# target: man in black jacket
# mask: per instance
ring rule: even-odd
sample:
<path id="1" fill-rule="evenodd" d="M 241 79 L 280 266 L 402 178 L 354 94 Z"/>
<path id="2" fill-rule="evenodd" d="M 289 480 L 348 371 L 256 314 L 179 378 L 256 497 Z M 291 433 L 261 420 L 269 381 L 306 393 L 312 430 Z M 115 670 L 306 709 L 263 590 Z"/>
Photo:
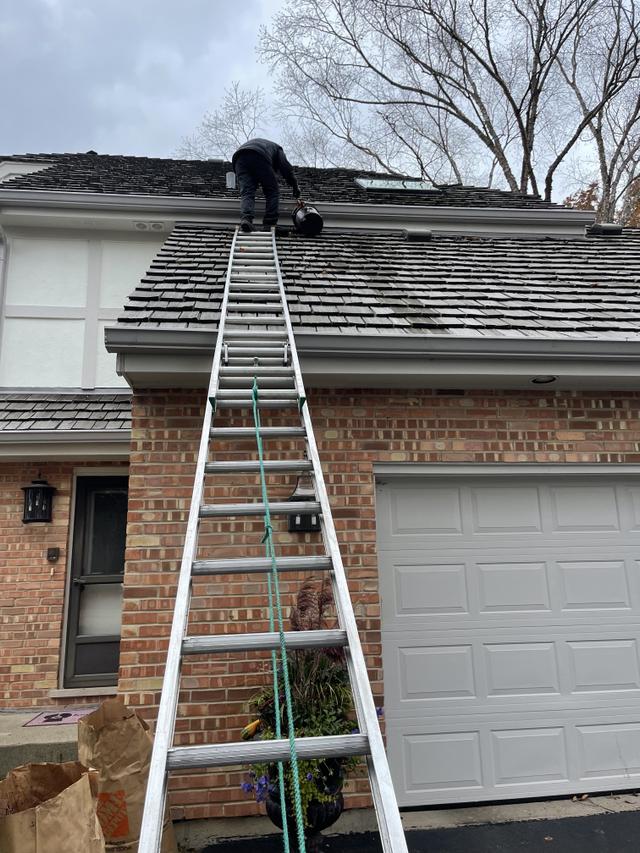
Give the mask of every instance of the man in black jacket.
<path id="1" fill-rule="evenodd" d="M 297 182 L 291 165 L 287 159 L 281 146 L 267 139 L 254 138 L 242 145 L 232 156 L 232 165 L 237 177 L 241 196 L 241 231 L 250 232 L 253 228 L 252 224 L 254 215 L 256 190 L 259 185 L 263 188 L 266 204 L 263 222 L 265 229 L 277 224 L 279 213 L 279 191 L 277 174 L 281 175 L 292 189 L 295 198 L 299 200 L 300 194 Z"/>

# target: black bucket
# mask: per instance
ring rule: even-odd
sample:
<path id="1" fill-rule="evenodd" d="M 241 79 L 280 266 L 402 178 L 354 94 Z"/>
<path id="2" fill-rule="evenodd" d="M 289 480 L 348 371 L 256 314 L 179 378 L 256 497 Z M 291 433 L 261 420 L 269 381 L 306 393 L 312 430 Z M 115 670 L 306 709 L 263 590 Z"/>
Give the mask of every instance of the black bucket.
<path id="1" fill-rule="evenodd" d="M 323 225 L 323 220 L 317 209 L 309 205 L 297 206 L 292 215 L 293 222 L 296 230 L 305 236 L 316 236 L 322 231 Z"/>

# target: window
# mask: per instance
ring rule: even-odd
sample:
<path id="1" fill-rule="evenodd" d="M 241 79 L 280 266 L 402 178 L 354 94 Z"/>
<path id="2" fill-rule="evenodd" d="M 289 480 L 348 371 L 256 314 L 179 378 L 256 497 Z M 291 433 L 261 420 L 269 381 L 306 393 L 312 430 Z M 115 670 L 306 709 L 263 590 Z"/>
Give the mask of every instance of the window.
<path id="1" fill-rule="evenodd" d="M 435 185 L 430 182 L 422 180 L 409 178 L 384 178 L 376 179 L 363 177 L 355 179 L 355 183 L 366 190 L 401 191 L 415 191 L 436 190 Z"/>

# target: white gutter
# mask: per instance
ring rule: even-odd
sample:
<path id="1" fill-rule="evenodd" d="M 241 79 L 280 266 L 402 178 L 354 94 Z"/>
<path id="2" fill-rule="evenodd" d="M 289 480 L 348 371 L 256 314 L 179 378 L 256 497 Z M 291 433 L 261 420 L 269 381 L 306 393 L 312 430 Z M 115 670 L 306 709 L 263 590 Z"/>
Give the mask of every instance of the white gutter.
<path id="1" fill-rule="evenodd" d="M 635 340 L 486 338 L 449 336 L 329 335 L 297 333 L 296 341 L 306 383 L 309 387 L 450 388 L 529 388 L 636 389 L 640 383 L 640 337 Z M 216 336 L 215 331 L 138 329 L 112 327 L 106 329 L 106 350 L 117 353 L 117 370 L 132 387 L 205 387 L 211 367 L 211 359 Z M 557 377 L 548 385 L 532 385 L 532 379 L 542 376 Z"/>
<path id="2" fill-rule="evenodd" d="M 28 430 L 24 431 L 0 431 L 0 459 L 10 458 L 21 459 L 44 458 L 69 459 L 128 459 L 131 437 L 130 430 Z"/>
<path id="3" fill-rule="evenodd" d="M 128 223 L 133 219 L 152 218 L 169 225 L 181 220 L 230 224 L 236 222 L 239 214 L 239 200 L 234 198 L 201 198 L 176 196 L 5 189 L 0 189 L 0 223 L 7 225 L 27 224 L 37 218 L 45 224 L 74 226 L 92 225 L 91 213 L 104 222 L 121 220 Z M 533 209 L 525 208 L 487 208 L 332 202 L 318 203 L 327 227 L 344 228 L 391 229 L 415 226 L 441 231 L 472 231 L 476 233 L 530 234 L 583 235 L 585 227 L 595 222 L 595 213 L 564 208 Z"/>

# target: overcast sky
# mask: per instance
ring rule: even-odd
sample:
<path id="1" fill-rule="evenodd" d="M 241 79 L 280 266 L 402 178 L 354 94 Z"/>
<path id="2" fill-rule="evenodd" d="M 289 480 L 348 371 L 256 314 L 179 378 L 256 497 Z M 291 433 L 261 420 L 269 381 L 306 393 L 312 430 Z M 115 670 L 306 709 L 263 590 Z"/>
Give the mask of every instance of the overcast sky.
<path id="1" fill-rule="evenodd" d="M 214 107 L 222 90 L 235 78 L 249 86 L 264 84 L 265 69 L 256 62 L 255 51 L 259 27 L 283 4 L 283 0 L 0 0 L 0 79 L 3 83 L 0 110 L 0 154 L 75 152 L 94 150 L 100 153 L 172 156 L 183 135 L 193 132 L 205 111 Z"/>

